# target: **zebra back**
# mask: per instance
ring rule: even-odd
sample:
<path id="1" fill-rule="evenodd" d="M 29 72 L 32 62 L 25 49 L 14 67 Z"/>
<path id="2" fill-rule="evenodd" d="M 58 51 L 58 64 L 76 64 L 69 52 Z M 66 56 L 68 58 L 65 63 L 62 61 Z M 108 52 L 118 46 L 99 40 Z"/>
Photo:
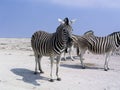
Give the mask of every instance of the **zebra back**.
<path id="1" fill-rule="evenodd" d="M 46 54 L 49 53 L 48 51 L 51 51 L 49 49 L 51 48 L 48 48 L 52 45 L 46 43 L 49 43 L 51 40 L 52 36 L 53 35 L 44 31 L 38 31 L 36 32 L 32 35 L 31 42 L 32 47 L 35 54 L 39 54 L 44 55 L 46 52 Z M 44 49 L 45 49 L 45 50 L 44 51 Z M 46 56 L 47 56 L 48 55 L 46 55 Z"/>
<path id="2" fill-rule="evenodd" d="M 115 32 L 109 35 L 104 37 L 100 37 L 96 36 L 93 34 L 87 33 L 80 37 L 79 38 L 78 42 L 79 42 L 80 47 L 85 48 L 86 48 L 90 51 L 95 54 L 103 54 L 108 52 L 113 51 L 120 46 L 120 32 Z"/>

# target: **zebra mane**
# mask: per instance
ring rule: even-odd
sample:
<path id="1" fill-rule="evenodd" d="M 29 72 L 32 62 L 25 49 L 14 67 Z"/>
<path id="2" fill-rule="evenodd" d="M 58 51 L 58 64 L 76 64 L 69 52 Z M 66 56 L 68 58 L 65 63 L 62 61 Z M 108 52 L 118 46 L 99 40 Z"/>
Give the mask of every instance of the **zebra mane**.
<path id="1" fill-rule="evenodd" d="M 117 33 L 120 33 L 120 31 L 116 32 L 114 32 L 108 35 L 109 36 L 111 36 Z"/>
<path id="2" fill-rule="evenodd" d="M 86 32 L 85 31 L 84 35 L 94 35 L 94 31 L 90 30 Z"/>

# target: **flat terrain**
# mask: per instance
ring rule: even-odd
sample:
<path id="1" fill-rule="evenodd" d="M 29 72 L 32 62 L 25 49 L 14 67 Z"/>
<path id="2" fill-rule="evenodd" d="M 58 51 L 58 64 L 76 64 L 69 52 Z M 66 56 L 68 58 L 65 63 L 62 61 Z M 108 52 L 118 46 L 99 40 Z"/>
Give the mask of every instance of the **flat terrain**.
<path id="1" fill-rule="evenodd" d="M 52 83 L 48 81 L 50 76 L 50 62 L 49 57 L 43 57 L 42 60 L 42 67 L 44 71 L 44 74 L 39 74 L 35 75 L 33 74 L 34 72 L 35 62 L 33 52 L 31 48 L 30 41 L 30 39 L 28 38 L 23 38 L 19 39 L 15 38 L 0 38 L 0 90 L 120 90 L 120 56 L 115 56 L 117 55 L 111 56 L 109 63 L 110 70 L 108 71 L 104 71 L 103 66 L 104 68 L 104 55 L 94 55 L 90 53 L 86 53 L 84 57 L 85 58 L 84 62 L 86 66 L 86 69 L 82 69 L 81 66 L 80 62 L 78 57 L 75 57 L 75 61 L 71 61 L 68 54 L 67 55 L 67 61 L 62 60 L 61 63 L 60 71 L 59 71 L 62 81 L 58 81 L 52 82 Z M 56 66 L 54 63 L 54 77 L 56 80 L 55 72 Z M 74 52 L 73 55 L 76 56 L 75 51 L 72 52 Z"/>

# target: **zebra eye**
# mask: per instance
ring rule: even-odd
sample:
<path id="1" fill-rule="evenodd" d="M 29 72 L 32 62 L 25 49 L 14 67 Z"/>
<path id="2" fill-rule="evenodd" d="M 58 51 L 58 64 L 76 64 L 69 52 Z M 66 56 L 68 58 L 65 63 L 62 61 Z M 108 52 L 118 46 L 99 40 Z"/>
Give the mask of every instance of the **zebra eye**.
<path id="1" fill-rule="evenodd" d="M 63 29 L 64 32 L 67 30 Z"/>

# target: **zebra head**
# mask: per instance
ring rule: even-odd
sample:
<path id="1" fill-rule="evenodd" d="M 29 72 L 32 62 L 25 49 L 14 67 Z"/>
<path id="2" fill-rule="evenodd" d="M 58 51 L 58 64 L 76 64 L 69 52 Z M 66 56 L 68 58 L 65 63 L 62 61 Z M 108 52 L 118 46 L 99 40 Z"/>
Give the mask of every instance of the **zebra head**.
<path id="1" fill-rule="evenodd" d="M 56 32 L 58 32 L 60 36 L 59 35 L 59 39 L 61 35 L 61 40 L 65 43 L 62 43 L 66 46 L 65 47 L 69 46 L 72 42 L 72 32 L 73 30 L 71 24 L 72 26 L 72 23 L 76 20 L 70 20 L 67 18 L 63 19 L 65 20 L 59 19 L 57 20 L 61 23 L 60 24 L 58 27 Z"/>

